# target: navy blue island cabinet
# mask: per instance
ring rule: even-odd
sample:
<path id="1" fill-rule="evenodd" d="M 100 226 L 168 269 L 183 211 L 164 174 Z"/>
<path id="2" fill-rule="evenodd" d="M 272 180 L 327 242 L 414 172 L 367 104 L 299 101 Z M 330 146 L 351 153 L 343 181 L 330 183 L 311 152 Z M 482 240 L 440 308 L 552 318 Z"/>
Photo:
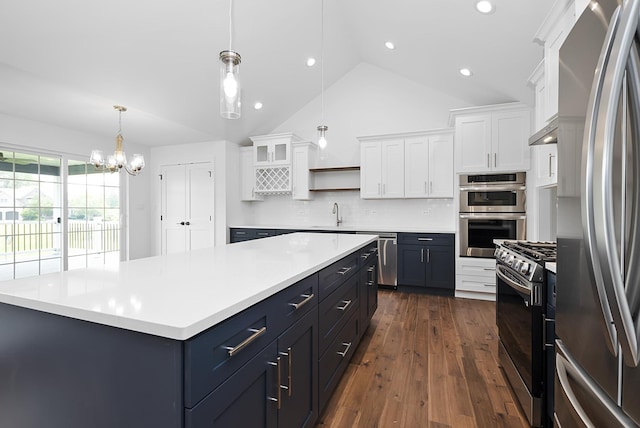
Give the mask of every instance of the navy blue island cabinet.
<path id="1" fill-rule="evenodd" d="M 455 259 L 454 234 L 436 233 L 423 234 L 413 233 L 398 233 L 398 287 L 408 286 L 421 288 L 435 293 L 453 295 L 455 288 Z"/>
<path id="2" fill-rule="evenodd" d="M 143 427 L 166 428 L 230 428 L 292 428 L 313 427 L 340 379 L 375 309 L 377 298 L 376 243 L 372 243 L 189 339 L 176 340 L 0 303 L 0 427 L 23 428 L 45 427 L 84 428 Z"/>

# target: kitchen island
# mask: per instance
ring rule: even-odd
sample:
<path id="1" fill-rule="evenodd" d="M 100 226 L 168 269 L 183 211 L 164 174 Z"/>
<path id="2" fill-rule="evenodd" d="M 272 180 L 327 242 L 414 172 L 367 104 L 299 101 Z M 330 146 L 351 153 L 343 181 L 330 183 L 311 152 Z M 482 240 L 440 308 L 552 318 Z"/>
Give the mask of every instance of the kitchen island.
<path id="1" fill-rule="evenodd" d="M 357 235 L 297 233 L 272 238 L 121 263 L 117 267 L 64 272 L 0 283 L 0 426 L 23 427 L 116 427 L 283 426 L 278 420 L 301 421 L 297 426 L 311 426 L 320 411 L 318 404 L 332 392 L 375 307 L 362 293 L 375 282 L 375 236 Z M 332 364 L 336 353 L 344 360 Z"/>

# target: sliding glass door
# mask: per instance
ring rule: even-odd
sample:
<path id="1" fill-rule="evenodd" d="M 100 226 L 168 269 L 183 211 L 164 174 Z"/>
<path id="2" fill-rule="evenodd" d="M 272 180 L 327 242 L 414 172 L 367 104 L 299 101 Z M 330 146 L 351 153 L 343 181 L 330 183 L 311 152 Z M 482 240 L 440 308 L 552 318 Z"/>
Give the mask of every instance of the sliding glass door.
<path id="1" fill-rule="evenodd" d="M 6 151 L 1 151 L 0 156 L 0 280 L 4 280 L 61 271 L 62 267 L 62 218 L 61 157 L 56 157 Z"/>
<path id="2" fill-rule="evenodd" d="M 67 168 L 67 186 L 68 214 L 67 218 L 68 256 L 68 270 L 74 269 L 120 263 L 120 230 L 119 173 L 106 173 L 83 161 L 69 160 Z"/>

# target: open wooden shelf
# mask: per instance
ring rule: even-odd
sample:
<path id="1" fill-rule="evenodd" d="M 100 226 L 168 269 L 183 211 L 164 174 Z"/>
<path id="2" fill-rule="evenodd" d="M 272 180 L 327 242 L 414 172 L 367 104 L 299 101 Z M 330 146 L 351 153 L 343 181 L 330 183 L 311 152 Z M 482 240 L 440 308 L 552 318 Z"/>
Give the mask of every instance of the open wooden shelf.
<path id="1" fill-rule="evenodd" d="M 360 166 L 346 166 L 344 167 L 337 167 L 315 168 L 310 168 L 309 171 L 312 172 L 330 172 L 351 171 L 355 171 L 360 170 Z"/>
<path id="2" fill-rule="evenodd" d="M 310 189 L 311 192 L 318 192 L 337 191 L 360 191 L 360 190 L 359 186 L 358 188 L 353 187 L 355 188 L 328 188 L 314 189 Z"/>

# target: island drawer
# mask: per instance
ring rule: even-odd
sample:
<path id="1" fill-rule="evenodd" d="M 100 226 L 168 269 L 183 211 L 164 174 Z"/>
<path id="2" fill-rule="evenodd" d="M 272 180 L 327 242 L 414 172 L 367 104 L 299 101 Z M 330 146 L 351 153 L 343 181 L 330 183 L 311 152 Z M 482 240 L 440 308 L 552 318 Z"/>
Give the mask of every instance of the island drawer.
<path id="1" fill-rule="evenodd" d="M 274 319 L 274 327 L 276 332 L 282 332 L 291 326 L 318 305 L 318 274 L 316 273 L 279 292 L 269 300 Z"/>
<path id="2" fill-rule="evenodd" d="M 185 375 L 184 379 L 185 399 L 185 407 L 192 407 L 259 352 L 280 333 L 276 330 L 275 315 L 267 311 L 267 305 L 262 302 L 209 329 L 195 337 L 186 341 L 184 345 L 184 353 Z"/>
<path id="3" fill-rule="evenodd" d="M 357 251 L 325 268 L 319 272 L 319 296 L 321 301 L 331 294 L 335 290 L 348 278 L 355 274 L 358 269 L 358 261 L 359 255 Z"/>
<path id="4" fill-rule="evenodd" d="M 256 238 L 255 229 L 236 228 L 232 228 L 230 231 L 230 243 L 241 242 L 254 239 Z"/>
<path id="5" fill-rule="evenodd" d="M 319 411 L 321 414 L 333 391 L 339 382 L 343 373 L 352 357 L 358 344 L 359 330 L 359 317 L 358 311 L 355 311 L 339 333 L 331 343 L 327 351 L 319 360 Z"/>
<path id="6" fill-rule="evenodd" d="M 358 312 L 359 305 L 358 294 L 358 275 L 354 275 L 345 282 L 333 293 L 319 304 L 319 353 L 321 356 L 338 333 L 354 311 Z"/>
<path id="7" fill-rule="evenodd" d="M 254 356 L 266 345 L 316 306 L 318 301 L 317 297 L 318 275 L 313 274 L 274 295 L 185 342 L 185 407 L 192 407 Z"/>
<path id="8" fill-rule="evenodd" d="M 377 256 L 377 241 L 374 241 L 366 246 L 360 250 L 360 266 L 364 266 L 368 264 L 373 259 Z"/>
<path id="9" fill-rule="evenodd" d="M 440 233 L 398 233 L 398 244 L 405 244 L 427 245 L 431 246 L 454 246 L 454 234 Z"/>

